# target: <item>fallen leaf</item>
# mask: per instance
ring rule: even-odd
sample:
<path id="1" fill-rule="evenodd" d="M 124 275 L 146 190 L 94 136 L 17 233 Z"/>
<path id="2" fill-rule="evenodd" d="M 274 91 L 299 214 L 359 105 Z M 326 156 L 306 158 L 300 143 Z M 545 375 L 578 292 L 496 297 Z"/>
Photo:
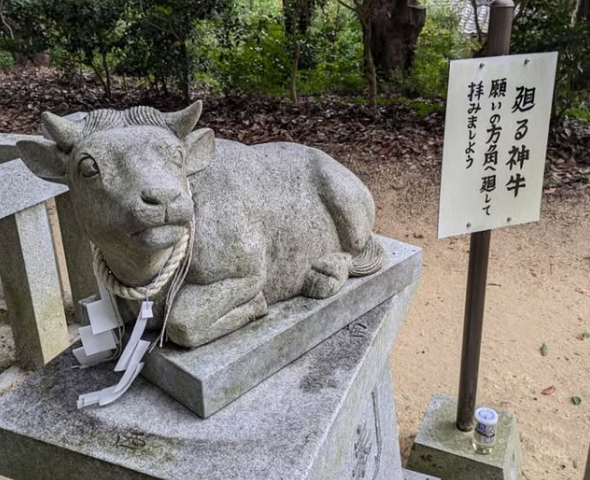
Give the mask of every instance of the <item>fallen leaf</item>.
<path id="1" fill-rule="evenodd" d="M 590 289 L 588 289 L 579 287 L 575 290 L 579 293 L 590 297 Z"/>
<path id="2" fill-rule="evenodd" d="M 582 399 L 578 396 L 573 396 L 571 399 L 572 403 L 577 406 L 578 404 L 579 406 L 582 402 Z"/>
<path id="3" fill-rule="evenodd" d="M 540 348 L 540 352 L 543 357 L 547 356 L 548 354 L 548 348 L 546 344 L 544 342 Z"/>
<path id="4" fill-rule="evenodd" d="M 556 387 L 552 385 L 542 390 L 541 393 L 543 395 L 551 395 L 555 393 L 557 389 L 556 388 Z"/>

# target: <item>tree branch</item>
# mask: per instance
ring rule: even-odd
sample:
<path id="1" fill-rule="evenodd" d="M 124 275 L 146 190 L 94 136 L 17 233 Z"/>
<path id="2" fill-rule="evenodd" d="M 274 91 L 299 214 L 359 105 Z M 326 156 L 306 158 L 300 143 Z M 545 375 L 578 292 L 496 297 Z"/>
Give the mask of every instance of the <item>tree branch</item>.
<path id="1" fill-rule="evenodd" d="M 15 38 L 14 33 L 11 27 L 7 21 L 4 15 L 4 0 L 0 0 L 0 19 L 2 23 L 7 29 L 12 40 Z"/>
<path id="2" fill-rule="evenodd" d="M 356 13 L 356 8 L 346 3 L 342 0 L 337 0 L 338 3 L 344 7 Z"/>
<path id="3" fill-rule="evenodd" d="M 471 0 L 471 2 L 473 10 L 476 29 L 477 34 L 479 43 L 481 44 L 482 42 L 483 36 L 480 23 L 479 24 L 478 11 L 477 0 Z"/>

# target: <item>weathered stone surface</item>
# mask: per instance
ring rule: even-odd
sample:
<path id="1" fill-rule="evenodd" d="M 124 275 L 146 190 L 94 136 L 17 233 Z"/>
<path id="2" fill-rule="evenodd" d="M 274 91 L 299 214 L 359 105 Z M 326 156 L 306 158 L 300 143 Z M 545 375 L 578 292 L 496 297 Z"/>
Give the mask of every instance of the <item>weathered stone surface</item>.
<path id="1" fill-rule="evenodd" d="M 383 268 L 373 276 L 350 279 L 338 294 L 323 300 L 316 300 L 300 297 L 271 306 L 266 316 L 214 342 L 191 351 L 172 346 L 155 350 L 147 357 L 143 375 L 197 414 L 203 417 L 208 417 L 357 318 L 416 281 L 420 276 L 421 256 L 419 248 L 379 236 L 385 252 Z"/>
<path id="2" fill-rule="evenodd" d="M 45 205 L 41 203 L 0 220 L 0 272 L 10 320 L 19 361 L 27 368 L 36 368 L 42 366 L 69 346 L 69 337 L 64 312 L 60 286 L 47 214 Z"/>
<path id="3" fill-rule="evenodd" d="M 0 397 L 4 395 L 19 383 L 25 379 L 27 372 L 16 365 L 12 365 L 11 367 L 1 372 L 0 373 Z"/>
<path id="4" fill-rule="evenodd" d="M 67 187 L 57 184 L 44 181 L 33 175 L 29 169 L 25 166 L 21 160 L 13 160 L 0 165 L 0 196 L 0 219 L 7 217 L 27 208 L 36 205 L 62 193 L 67 191 Z"/>
<path id="5" fill-rule="evenodd" d="M 188 273 L 171 309 L 167 332 L 171 340 L 184 347 L 196 347 L 233 331 L 266 313 L 268 306 L 301 294 L 311 298 L 323 298 L 336 294 L 348 277 L 372 274 L 381 266 L 382 250 L 372 233 L 376 209 L 369 191 L 353 173 L 321 151 L 292 143 L 273 143 L 251 146 L 225 140 L 216 140 L 210 128 L 193 131 L 203 107 L 199 101 L 181 112 L 165 113 L 143 106 L 123 111 L 103 110 L 91 112 L 81 121 L 72 121 L 49 114 L 42 115 L 46 134 L 53 140 L 25 140 L 18 142 L 20 156 L 37 176 L 69 185 L 71 199 L 84 231 L 99 249 L 105 262 L 99 261 L 107 286 L 117 295 L 130 301 L 128 319 L 134 319 L 137 302 L 146 296 L 145 285 L 162 277 L 168 279 L 175 268 L 166 266 L 175 247 L 186 244 L 188 232 L 195 228 Z M 163 294 L 154 298 L 156 318 L 163 319 Z"/>
<path id="6" fill-rule="evenodd" d="M 473 432 L 464 433 L 458 430 L 455 425 L 456 420 L 457 402 L 455 398 L 440 394 L 434 394 L 430 401 L 407 463 L 407 467 L 416 471 L 438 476 L 443 480 L 519 480 L 521 472 L 521 459 L 515 413 L 498 410 L 499 418 L 497 429 L 497 441 L 492 453 L 485 455 L 476 453 L 472 446 Z"/>
<path id="7" fill-rule="evenodd" d="M 13 336 L 8 317 L 7 311 L 0 310 L 0 317 L 7 317 L 5 318 L 0 318 L 0 374 L 12 365 L 16 363 L 16 354 Z"/>
<path id="8" fill-rule="evenodd" d="M 431 476 L 430 476 L 404 469 L 404 480 L 441 480 L 435 477 Z"/>
<path id="9" fill-rule="evenodd" d="M 97 292 L 98 288 L 92 265 L 92 255 L 91 246 L 82 229 L 76 217 L 69 193 L 65 193 L 55 198 L 59 221 L 60 229 L 72 297 L 76 318 L 79 323 L 83 323 L 84 315 L 81 309 L 79 302 Z"/>
<path id="10" fill-rule="evenodd" d="M 0 133 L 0 164 L 12 160 L 17 159 L 19 156 L 16 145 L 18 141 L 26 139 L 30 139 L 34 136 L 29 135 L 13 134 Z M 33 137 L 38 139 L 42 137 L 37 136 Z"/>
<path id="11" fill-rule="evenodd" d="M 352 479 L 403 480 L 389 373 L 389 354 L 397 330 L 415 288 L 413 284 L 357 320 L 358 329 L 343 329 L 209 419 L 203 421 L 141 377 L 119 402 L 103 408 L 76 409 L 76 396 L 114 383 L 118 377 L 109 364 L 82 371 L 71 368 L 76 363 L 71 354 L 63 354 L 40 373 L 30 377 L 0 400 L 0 473 L 16 480 L 76 480 L 89 478 L 127 480 L 347 480 Z"/>

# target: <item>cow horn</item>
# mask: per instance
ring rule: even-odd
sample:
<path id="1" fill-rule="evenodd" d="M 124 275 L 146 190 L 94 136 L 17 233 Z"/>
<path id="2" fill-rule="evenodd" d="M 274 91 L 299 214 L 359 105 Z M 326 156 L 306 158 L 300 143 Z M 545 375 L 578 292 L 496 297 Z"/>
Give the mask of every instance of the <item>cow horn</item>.
<path id="1" fill-rule="evenodd" d="M 200 100 L 180 111 L 163 114 L 165 121 L 168 126 L 178 137 L 182 139 L 188 135 L 195 127 L 201 115 L 202 109 L 202 101 Z"/>
<path id="2" fill-rule="evenodd" d="M 81 125 L 56 115 L 49 112 L 44 112 L 42 115 L 42 122 L 46 132 L 53 141 L 65 152 L 69 152 L 73 147 L 81 138 Z"/>

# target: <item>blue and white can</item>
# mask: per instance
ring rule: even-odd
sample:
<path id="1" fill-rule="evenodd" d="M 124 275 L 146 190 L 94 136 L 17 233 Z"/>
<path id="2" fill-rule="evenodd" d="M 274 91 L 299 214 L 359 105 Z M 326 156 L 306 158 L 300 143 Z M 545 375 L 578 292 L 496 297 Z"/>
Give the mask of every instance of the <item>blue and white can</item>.
<path id="1" fill-rule="evenodd" d="M 487 407 L 483 407 L 476 410 L 475 415 L 474 447 L 478 450 L 478 446 L 482 447 L 482 450 L 487 450 L 492 448 L 496 443 L 497 427 L 499 417 L 496 411 Z"/>

